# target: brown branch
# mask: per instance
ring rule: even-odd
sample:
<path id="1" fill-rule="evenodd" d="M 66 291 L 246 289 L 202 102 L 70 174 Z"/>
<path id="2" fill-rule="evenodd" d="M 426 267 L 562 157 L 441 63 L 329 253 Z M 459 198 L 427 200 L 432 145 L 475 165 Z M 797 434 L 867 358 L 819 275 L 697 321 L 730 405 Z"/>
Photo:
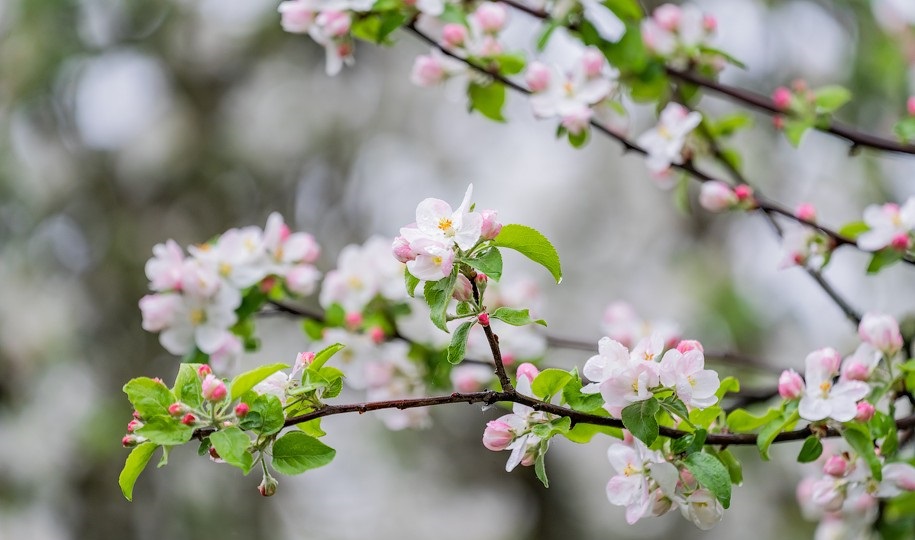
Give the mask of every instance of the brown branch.
<path id="1" fill-rule="evenodd" d="M 774 116 L 791 116 L 790 112 L 778 108 L 771 98 L 751 91 L 724 84 L 687 70 L 683 70 L 668 66 L 664 67 L 669 77 L 704 88 L 733 101 Z M 814 129 L 834 135 L 851 143 L 851 151 L 864 147 L 890 152 L 908 154 L 915 154 L 915 145 L 900 142 L 861 131 L 851 126 L 845 125 L 831 119 L 828 123 L 813 125 Z M 528 7 L 515 0 L 497 0 L 504 4 L 541 20 L 556 22 L 547 11 Z M 575 30 L 574 26 L 569 26 L 569 30 Z"/>

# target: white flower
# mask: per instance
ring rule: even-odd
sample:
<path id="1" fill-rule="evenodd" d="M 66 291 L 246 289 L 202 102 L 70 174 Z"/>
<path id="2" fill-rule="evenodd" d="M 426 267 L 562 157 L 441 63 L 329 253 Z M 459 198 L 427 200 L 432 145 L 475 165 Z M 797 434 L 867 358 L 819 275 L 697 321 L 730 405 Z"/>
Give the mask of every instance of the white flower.
<path id="1" fill-rule="evenodd" d="M 611 466 L 617 474 L 609 480 L 606 489 L 608 499 L 611 504 L 626 507 L 626 522 L 632 525 L 644 516 L 660 514 L 654 512 L 655 492 L 658 487 L 667 498 L 672 496 L 676 486 L 678 474 L 676 468 L 664 460 L 660 453 L 651 451 L 640 440 L 632 439 L 630 444 L 620 441 L 614 441 L 608 449 L 607 455 Z"/>
<path id="2" fill-rule="evenodd" d="M 482 217 L 478 212 L 469 212 L 472 194 L 473 184 L 467 187 L 462 204 L 454 211 L 446 201 L 433 198 L 427 198 L 420 202 L 416 210 L 416 228 L 428 238 L 441 243 L 447 246 L 456 245 L 463 250 L 468 250 L 476 244 L 481 235 Z"/>
<path id="3" fill-rule="evenodd" d="M 247 227 L 243 229 L 231 229 L 222 234 L 215 244 L 204 244 L 189 247 L 190 253 L 198 260 L 213 270 L 232 287 L 239 288 L 245 288 L 255 284 L 267 275 L 267 266 L 263 263 L 264 249 L 262 231 L 257 227 Z"/>
<path id="4" fill-rule="evenodd" d="M 378 285 L 376 273 L 362 246 L 352 244 L 345 247 L 341 250 L 337 263 L 337 268 L 328 272 L 325 277 L 319 299 L 321 306 L 327 308 L 336 303 L 341 305 L 346 312 L 361 312 L 368 303 L 374 298 L 378 291 Z"/>
<path id="5" fill-rule="evenodd" d="M 723 508 L 721 504 L 713 494 L 708 489 L 700 488 L 695 491 L 686 498 L 685 504 L 680 507 L 683 516 L 693 522 L 696 526 L 702 530 L 709 530 L 715 526 L 723 517 Z"/>
<path id="6" fill-rule="evenodd" d="M 584 16 L 594 27 L 600 37 L 607 41 L 614 43 L 618 42 L 626 32 L 626 26 L 610 9 L 603 4 L 595 0 L 580 0 L 584 10 Z"/>
<path id="7" fill-rule="evenodd" d="M 882 497 L 894 497 L 905 491 L 915 491 L 915 467 L 907 463 L 898 462 L 884 465 L 882 472 L 883 479 L 878 487 L 877 496 Z"/>
<path id="8" fill-rule="evenodd" d="M 837 383 L 833 383 L 834 378 L 837 373 L 836 369 L 829 365 L 820 358 L 818 350 L 807 357 L 805 377 L 806 391 L 799 404 L 798 411 L 803 419 L 813 422 L 831 418 L 840 422 L 846 422 L 854 419 L 857 414 L 857 402 L 865 397 L 870 391 L 869 386 L 862 381 L 841 380 Z"/>
<path id="9" fill-rule="evenodd" d="M 593 113 L 591 107 L 606 99 L 614 88 L 614 83 L 607 77 L 593 69 L 589 64 L 596 57 L 593 50 L 589 49 L 582 53 L 582 56 L 569 73 L 562 73 L 556 66 L 548 68 L 538 62 L 532 62 L 528 69 L 528 77 L 534 82 L 533 87 L 538 90 L 531 95 L 530 102 L 535 116 L 539 118 L 547 118 L 558 116 L 564 121 L 590 119 Z M 601 63 L 605 64 L 601 55 Z"/>
<path id="10" fill-rule="evenodd" d="M 459 61 L 446 55 L 436 48 L 434 48 L 429 55 L 420 55 L 415 59 L 411 73 L 411 82 L 421 87 L 428 87 L 437 85 L 454 76 L 466 72 L 466 65 Z"/>
<path id="11" fill-rule="evenodd" d="M 150 282 L 150 288 L 155 291 L 164 291 L 180 289 L 183 271 L 184 254 L 181 248 L 175 241 L 170 239 L 164 244 L 158 244 L 153 247 L 154 256 L 145 264 L 145 272 Z"/>
<path id="12" fill-rule="evenodd" d="M 210 354 L 216 352 L 223 344 L 231 326 L 238 320 L 234 310 L 240 305 L 241 298 L 238 291 L 227 286 L 222 286 L 211 298 L 188 295 L 182 296 L 183 303 L 176 308 L 172 324 L 160 334 L 160 341 L 164 348 L 173 354 L 184 355 L 193 351 L 195 344 L 203 353 Z"/>
<path id="13" fill-rule="evenodd" d="M 706 408 L 715 404 L 718 400 L 715 394 L 720 386 L 718 374 L 714 371 L 704 369 L 704 357 L 702 351 L 698 349 L 692 349 L 684 354 L 674 348 L 665 353 L 660 363 L 660 383 L 666 387 L 675 389 L 677 395 L 688 407 Z"/>
<path id="14" fill-rule="evenodd" d="M 892 355 L 899 351 L 903 344 L 903 339 L 901 335 L 897 321 L 890 315 L 869 312 L 864 315 L 858 327 L 858 333 L 861 340 L 888 355 Z"/>
<path id="15" fill-rule="evenodd" d="M 410 244 L 417 253 L 416 259 L 406 262 L 407 268 L 413 276 L 423 281 L 437 281 L 447 277 L 451 274 L 455 255 L 451 247 L 438 241 L 426 238 L 422 238 Z"/>
<path id="16" fill-rule="evenodd" d="M 607 337 L 603 337 L 598 343 L 599 354 L 591 357 L 585 364 L 583 371 L 584 376 L 592 382 L 582 387 L 582 393 L 598 393 L 600 385 L 611 377 L 615 371 L 622 369 L 629 363 L 630 354 L 627 348 L 620 343 Z"/>
<path id="17" fill-rule="evenodd" d="M 674 103 L 669 103 L 661 113 L 658 125 L 638 137 L 637 144 L 646 150 L 647 154 L 646 164 L 651 172 L 658 174 L 665 172 L 673 164 L 683 164 L 682 151 L 688 134 L 699 125 L 702 119 L 701 114 L 695 111 L 691 112 L 681 105 Z"/>
<path id="18" fill-rule="evenodd" d="M 911 236 L 915 226 L 915 197 L 908 199 L 901 208 L 897 204 L 871 205 L 865 209 L 863 217 L 870 230 L 861 234 L 857 239 L 859 248 L 869 251 L 876 251 L 889 246 L 903 250 L 908 249 L 911 245 Z"/>
<path id="19" fill-rule="evenodd" d="M 290 266 L 301 263 L 312 264 L 320 254 L 320 248 L 311 235 L 304 232 L 292 233 L 280 214 L 274 212 L 269 216 L 264 232 L 263 239 L 268 259 L 268 272 L 283 277 Z"/>
<path id="20" fill-rule="evenodd" d="M 822 267 L 829 252 L 829 247 L 815 230 L 803 226 L 790 228 L 783 236 L 781 248 L 782 258 L 778 265 L 779 269 L 784 269 L 795 265 L 804 267 L 815 268 Z"/>

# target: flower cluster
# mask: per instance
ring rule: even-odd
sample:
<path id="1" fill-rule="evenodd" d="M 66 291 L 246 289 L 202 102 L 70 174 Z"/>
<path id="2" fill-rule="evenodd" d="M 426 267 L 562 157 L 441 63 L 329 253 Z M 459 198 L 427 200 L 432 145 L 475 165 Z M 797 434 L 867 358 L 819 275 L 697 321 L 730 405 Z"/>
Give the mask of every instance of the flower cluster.
<path id="1" fill-rule="evenodd" d="M 724 58 L 708 45 L 716 30 L 717 23 L 714 17 L 709 14 L 705 14 L 694 4 L 679 6 L 672 4 L 664 4 L 656 9 L 651 16 L 643 20 L 641 26 L 642 37 L 645 45 L 652 53 L 664 58 L 677 67 L 697 66 L 717 71 L 724 67 Z"/>
<path id="2" fill-rule="evenodd" d="M 611 444 L 607 453 L 610 463 L 616 474 L 609 480 L 606 489 L 608 499 L 612 504 L 626 507 L 625 515 L 627 523 L 633 524 L 643 517 L 659 516 L 678 508 L 684 517 L 703 530 L 709 530 L 720 521 L 723 515 L 723 506 L 710 491 L 699 486 L 694 477 L 687 469 L 679 469 L 667 460 L 661 452 L 651 450 L 641 441 L 624 432 L 624 439 Z"/>
<path id="3" fill-rule="evenodd" d="M 905 252 L 912 248 L 915 231 L 915 196 L 907 200 L 902 206 L 892 203 L 868 206 L 863 213 L 864 221 L 870 229 L 858 236 L 858 246 L 864 250 L 875 251 L 888 247 L 901 252 Z"/>
<path id="4" fill-rule="evenodd" d="M 641 135 L 637 139 L 637 144 L 647 152 L 646 165 L 651 173 L 658 178 L 666 178 L 671 164 L 683 164 L 683 152 L 687 137 L 702 121 L 701 113 L 689 110 L 677 103 L 669 103 L 663 110 L 660 115 L 658 124 Z"/>
<path id="5" fill-rule="evenodd" d="M 533 431 L 535 425 L 548 423 L 553 417 L 547 413 L 539 412 L 528 406 L 514 403 L 512 412 L 488 423 L 483 434 L 483 443 L 486 448 L 493 451 L 511 450 L 511 454 L 506 464 L 506 471 L 511 471 L 519 465 L 532 466 L 538 457 L 546 452 L 550 439 L 543 439 Z M 532 397 L 531 384 L 540 372 L 533 364 L 525 363 L 518 366 L 516 388 L 519 393 Z"/>
<path id="6" fill-rule="evenodd" d="M 706 408 L 718 403 L 716 393 L 720 384 L 716 371 L 704 369 L 704 358 L 702 345 L 695 341 L 683 341 L 674 349 L 664 350 L 664 342 L 659 334 L 654 334 L 637 343 L 631 352 L 626 346 L 606 336 L 598 342 L 599 354 L 592 357 L 585 364 L 583 374 L 592 382 L 582 388 L 583 393 L 600 393 L 605 402 L 604 407 L 612 416 L 620 417 L 622 410 L 630 404 L 652 398 L 655 392 L 670 390 L 689 408 Z"/>
<path id="7" fill-rule="evenodd" d="M 336 304 L 342 307 L 350 318 L 355 318 L 379 295 L 387 300 L 396 302 L 405 300 L 406 295 L 402 282 L 404 264 L 390 257 L 390 240 L 380 236 L 373 236 L 362 245 L 351 244 L 343 248 L 339 255 L 336 268 L 327 272 L 323 282 L 319 298 L 321 306 L 326 309 Z"/>
<path id="8" fill-rule="evenodd" d="M 533 94 L 529 99 L 534 115 L 539 118 L 559 117 L 562 126 L 570 135 L 577 136 L 587 131 L 597 108 L 607 106 L 605 102 L 616 88 L 616 72 L 611 72 L 603 54 L 593 46 L 584 49 L 572 68 L 566 71 L 534 61 L 529 65 L 526 74 L 526 81 Z"/>
<path id="9" fill-rule="evenodd" d="M 395 239 L 392 247 L 395 258 L 406 264 L 410 274 L 423 281 L 437 281 L 449 276 L 452 271 L 457 252 L 466 252 L 476 246 L 479 241 L 495 238 L 501 229 L 496 212 L 491 210 L 479 212 L 469 210 L 473 184 L 468 187 L 461 205 L 454 211 L 447 202 L 433 198 L 428 198 L 421 201 L 416 210 L 416 222 L 400 229 L 400 235 Z"/>
<path id="10" fill-rule="evenodd" d="M 797 496 L 803 513 L 806 518 L 820 521 L 815 538 L 867 538 L 878 515 L 879 500 L 894 497 L 904 492 L 915 491 L 915 467 L 905 462 L 880 463 L 881 480 L 877 480 L 868 464 L 852 451 L 847 449 L 823 454 L 819 461 L 820 468 L 817 473 L 804 478 L 797 487 Z"/>
<path id="11" fill-rule="evenodd" d="M 143 317 L 143 329 L 152 332 L 160 332 L 159 339 L 164 348 L 174 355 L 187 355 L 197 350 L 209 355 L 214 365 L 224 365 L 241 353 L 243 344 L 231 330 L 238 320 L 236 313 L 247 290 L 257 285 L 267 291 L 282 284 L 288 292 L 299 295 L 312 294 L 320 274 L 313 265 L 320 253 L 319 246 L 308 233 L 291 233 L 280 214 L 274 213 L 269 216 L 265 230 L 255 227 L 228 230 L 212 242 L 190 247 L 188 257 L 173 239 L 153 247 L 154 257 L 146 263 L 146 274 L 154 293 L 143 297 L 139 303 Z"/>
<path id="12" fill-rule="evenodd" d="M 308 34 L 314 41 L 325 48 L 326 56 L 326 70 L 328 75 L 335 75 L 341 70 L 343 65 L 352 65 L 354 61 L 354 42 L 351 32 L 354 13 L 369 12 L 374 4 L 374 0 L 288 0 L 281 3 L 278 8 L 281 15 L 281 25 L 286 32 Z"/>
<path id="13" fill-rule="evenodd" d="M 797 266 L 815 269 L 821 269 L 827 262 L 836 244 L 826 235 L 814 229 L 804 226 L 789 228 L 783 235 L 781 246 L 781 257 L 778 267 L 782 269 Z"/>
<path id="14" fill-rule="evenodd" d="M 859 335 L 863 342 L 854 353 L 843 360 L 840 354 L 832 348 L 823 348 L 810 353 L 805 360 L 805 374 L 804 379 L 794 370 L 785 370 L 780 377 L 778 389 L 782 398 L 790 400 L 799 399 L 798 412 L 801 418 L 813 422 L 831 419 L 840 422 L 856 420 L 867 422 L 874 415 L 875 405 L 863 399 L 871 392 L 871 383 L 886 377 L 878 369 L 884 354 L 888 365 L 903 344 L 897 321 L 886 315 L 867 313 L 859 324 Z"/>

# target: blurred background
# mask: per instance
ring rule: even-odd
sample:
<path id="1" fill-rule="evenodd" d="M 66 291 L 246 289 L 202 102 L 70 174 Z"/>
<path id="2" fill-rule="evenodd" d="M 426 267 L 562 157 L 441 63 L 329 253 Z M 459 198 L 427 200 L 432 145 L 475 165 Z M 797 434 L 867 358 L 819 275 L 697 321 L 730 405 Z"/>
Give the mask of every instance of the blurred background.
<path id="1" fill-rule="evenodd" d="M 428 50 L 411 36 L 399 33 L 393 50 L 358 44 L 356 66 L 331 79 L 324 74 L 324 51 L 306 37 L 281 32 L 276 0 L 0 0 L 0 539 L 16 539 L 365 538 L 505 539 L 699 537 L 699 531 L 676 515 L 625 527 L 621 509 L 608 505 L 603 488 L 611 473 L 601 441 L 584 446 L 555 440 L 548 461 L 552 486 L 544 491 L 529 468 L 504 473 L 505 454 L 489 452 L 479 444 L 484 422 L 497 414 L 463 406 L 434 412 L 432 429 L 391 433 L 373 418 L 342 416 L 324 422 L 338 457 L 330 466 L 282 482 L 277 495 L 265 500 L 255 491 L 259 479 L 197 457 L 190 447 L 175 452 L 166 468 L 141 475 L 132 505 L 122 498 L 116 479 L 127 453 L 119 444 L 131 411 L 120 386 L 136 375 L 174 377 L 177 364 L 141 326 L 137 302 L 147 289 L 143 268 L 153 245 L 172 237 L 183 245 L 202 241 L 235 225 L 263 225 L 270 211 L 279 210 L 296 229 L 311 232 L 323 247 L 320 269 L 331 269 L 341 248 L 376 233 L 393 237 L 422 197 L 435 196 L 456 204 L 471 181 L 480 207 L 497 208 L 503 221 L 531 224 L 551 238 L 563 258 L 566 278 L 556 287 L 542 269 L 512 258 L 506 271 L 539 278 L 551 334 L 597 342 L 602 311 L 613 300 L 628 300 L 644 318 L 672 318 L 708 348 L 750 354 L 778 367 L 800 367 L 809 350 L 829 345 L 848 353 L 857 345 L 853 326 L 800 269 L 778 270 L 779 243 L 760 216 L 686 213 L 651 182 L 642 162 L 600 136 L 578 152 L 555 140 L 552 121 L 536 122 L 522 98 L 509 100 L 506 126 L 467 114 L 463 97 L 454 88 L 420 89 L 408 83 L 413 57 Z M 722 79 L 764 93 L 802 76 L 814 86 L 835 83 L 850 86 L 856 98 L 839 117 L 866 130 L 888 134 L 915 88 L 915 14 L 906 1 L 710 0 L 699 3 L 719 20 L 718 46 L 747 63 L 747 71 L 728 68 Z M 785 206 L 811 201 L 827 224 L 857 220 L 866 204 L 904 200 L 915 193 L 915 158 L 865 152 L 850 158 L 843 142 L 812 132 L 796 151 L 761 117 L 739 140 L 749 178 Z M 804 538 L 811 534 L 794 501 L 796 447 L 774 449 L 774 464 L 759 466 L 755 450 L 743 451 L 746 482 L 710 538 Z M 825 275 L 857 308 L 907 315 L 915 298 L 912 268 L 895 267 L 865 278 L 866 256 L 840 249 Z M 264 347 L 253 360 L 289 361 L 308 345 L 296 322 L 270 318 L 258 325 Z M 553 365 L 582 365 L 591 354 L 557 351 L 546 358 Z M 653 123 L 651 111 L 633 106 L 630 133 L 636 136 Z M 526 48 L 532 22 L 515 13 L 511 34 Z M 706 97 L 701 106 L 714 116 L 734 109 L 728 102 Z M 775 377 L 761 375 L 754 384 L 771 385 Z"/>

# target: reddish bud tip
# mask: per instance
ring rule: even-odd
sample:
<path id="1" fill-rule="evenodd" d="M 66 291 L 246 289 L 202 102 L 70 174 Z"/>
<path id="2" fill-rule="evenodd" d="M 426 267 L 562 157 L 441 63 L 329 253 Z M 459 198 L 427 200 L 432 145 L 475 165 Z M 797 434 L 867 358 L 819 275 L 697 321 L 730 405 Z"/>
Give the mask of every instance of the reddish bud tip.
<path id="1" fill-rule="evenodd" d="M 734 192 L 737 196 L 738 200 L 742 202 L 751 201 L 753 197 L 753 189 L 749 186 L 745 184 L 741 184 L 734 188 Z"/>
<path id="2" fill-rule="evenodd" d="M 242 418 L 247 415 L 251 408 L 245 403 L 239 403 L 234 410 L 236 417 Z"/>
<path id="3" fill-rule="evenodd" d="M 802 203 L 796 208 L 795 212 L 795 216 L 800 219 L 812 222 L 816 220 L 816 209 L 812 204 L 808 203 Z"/>
<path id="4" fill-rule="evenodd" d="M 361 325 L 363 320 L 363 315 L 359 312 L 350 312 L 345 315 L 345 323 L 347 327 L 351 328 L 355 328 Z"/>
<path id="5" fill-rule="evenodd" d="M 490 319 L 489 314 L 484 312 L 485 313 L 481 313 L 478 317 L 478 322 L 483 326 L 489 326 L 490 322 Z"/>
<path id="6" fill-rule="evenodd" d="M 790 105 L 792 97 L 791 91 L 785 87 L 778 87 L 773 93 L 772 98 L 774 106 L 781 110 L 786 110 Z"/>
<path id="7" fill-rule="evenodd" d="M 138 429 L 143 426 L 143 423 L 138 420 L 134 420 L 130 421 L 127 426 L 127 432 L 132 433 Z"/>
<path id="8" fill-rule="evenodd" d="M 478 285 L 487 283 L 488 281 L 488 277 L 485 273 L 479 272 L 478 271 L 475 277 L 475 281 Z"/>
<path id="9" fill-rule="evenodd" d="M 778 130 L 783 130 L 785 125 L 785 122 L 784 117 L 780 116 L 781 115 L 777 115 L 772 118 L 773 126 Z"/>
<path id="10" fill-rule="evenodd" d="M 127 435 L 122 438 L 122 447 L 129 448 L 134 446 L 137 444 L 137 440 L 135 436 L 131 435 Z"/>
<path id="11" fill-rule="evenodd" d="M 185 425 L 191 425 L 195 423 L 196 421 L 196 417 L 192 414 L 188 413 L 181 419 L 181 423 Z"/>
<path id="12" fill-rule="evenodd" d="M 273 276 L 269 276 L 265 278 L 260 282 L 259 287 L 260 291 L 264 293 L 268 293 L 272 290 L 276 283 L 276 278 Z"/>
<path id="13" fill-rule="evenodd" d="M 169 414 L 173 416 L 180 416 L 184 411 L 184 406 L 181 402 L 177 402 L 170 405 L 168 409 Z"/>
<path id="14" fill-rule="evenodd" d="M 912 96 L 908 98 L 907 103 L 907 111 L 910 116 L 915 116 L 915 96 Z"/>
<path id="15" fill-rule="evenodd" d="M 207 375 L 212 374 L 212 370 L 210 366 L 205 364 L 199 367 L 197 371 L 199 376 L 201 377 L 205 377 Z"/>
<path id="16" fill-rule="evenodd" d="M 376 344 L 380 344 L 385 341 L 386 335 L 384 331 L 381 327 L 376 326 L 369 329 L 369 336 L 372 341 Z"/>
<path id="17" fill-rule="evenodd" d="M 134 410 L 132 414 L 133 418 L 139 420 L 141 420 L 141 417 L 139 412 L 135 410 Z"/>

